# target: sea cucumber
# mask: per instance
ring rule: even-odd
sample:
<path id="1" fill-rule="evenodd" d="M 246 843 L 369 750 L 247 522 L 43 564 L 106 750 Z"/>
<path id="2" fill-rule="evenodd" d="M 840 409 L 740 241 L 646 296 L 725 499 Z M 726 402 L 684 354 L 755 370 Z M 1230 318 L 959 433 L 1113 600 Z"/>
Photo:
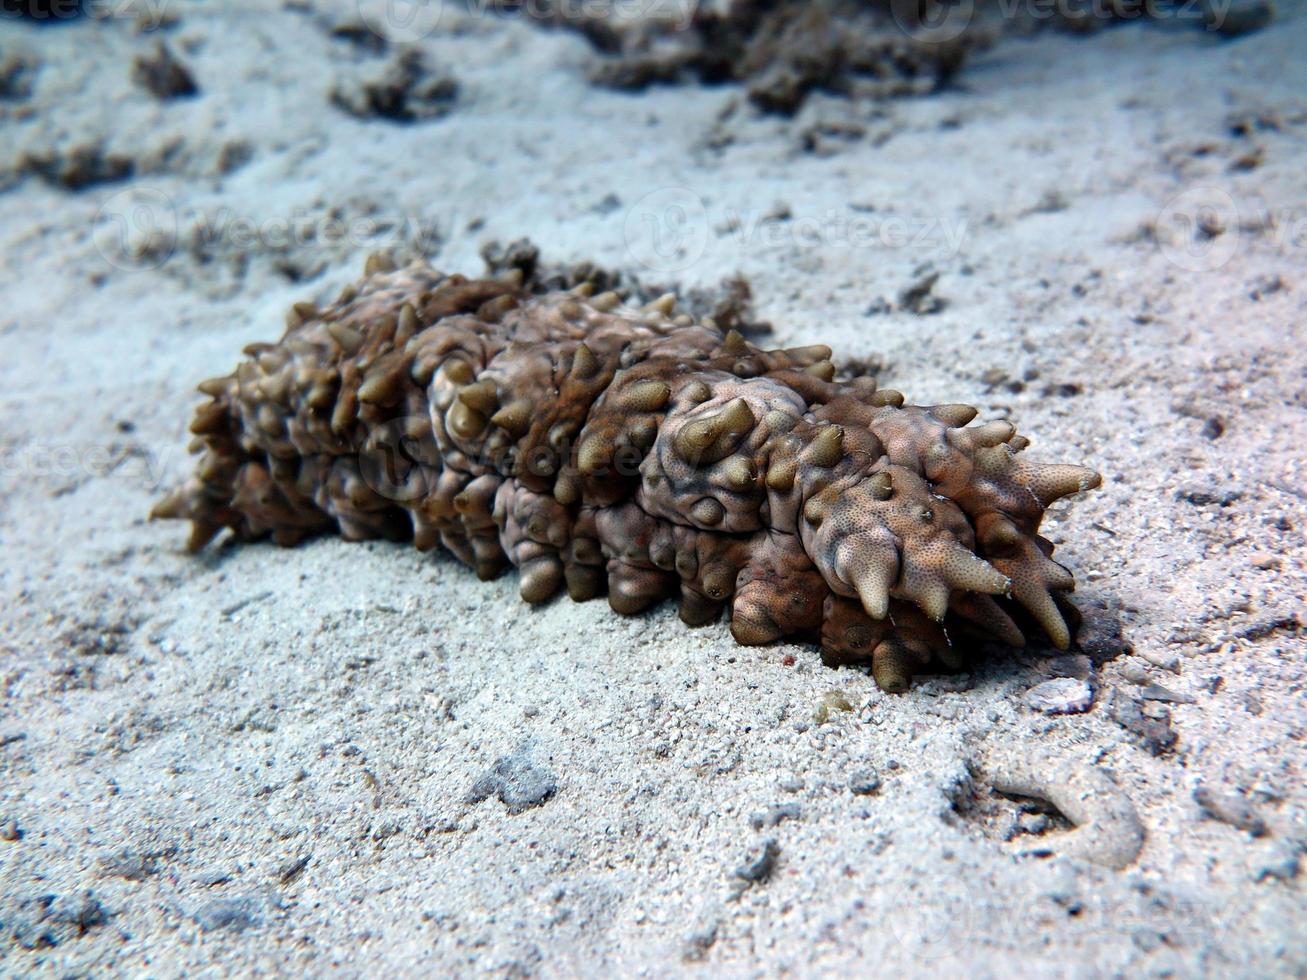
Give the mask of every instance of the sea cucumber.
<path id="1" fill-rule="evenodd" d="M 487 580 L 515 565 L 524 601 L 543 603 L 563 589 L 577 602 L 606 595 L 614 612 L 633 615 L 679 593 L 681 618 L 692 626 L 712 622 L 730 605 L 730 630 L 739 643 L 757 646 L 788 636 L 818 639 L 827 665 L 867 664 L 880 688 L 898 693 L 926 669 L 958 670 L 983 640 L 1021 647 L 1024 625 L 1038 624 L 1059 649 L 1072 642 L 1064 595 L 1075 583 L 1037 530 L 1050 503 L 1100 484 L 1099 475 L 1081 466 L 1027 462 L 1025 441 L 1006 420 L 971 425 L 978 411 L 967 405 L 912 406 L 868 376 L 837 381 L 828 346 L 759 350 L 738 333 L 676 311 L 671 294 L 638 309 L 588 286 L 533 296 L 518 271 L 492 280 L 441 274 L 420 261 L 398 270 L 386 256 L 370 258 L 362 281 L 324 308 L 297 303 L 280 342 L 252 344 L 234 373 L 199 384 L 207 397 L 190 424 L 199 458 L 193 478 L 155 507 L 152 516 L 191 520 L 190 549 L 199 551 L 226 527 L 243 541 L 269 537 L 284 547 L 328 531 L 353 539 L 411 540 L 423 551 L 442 545 Z"/>

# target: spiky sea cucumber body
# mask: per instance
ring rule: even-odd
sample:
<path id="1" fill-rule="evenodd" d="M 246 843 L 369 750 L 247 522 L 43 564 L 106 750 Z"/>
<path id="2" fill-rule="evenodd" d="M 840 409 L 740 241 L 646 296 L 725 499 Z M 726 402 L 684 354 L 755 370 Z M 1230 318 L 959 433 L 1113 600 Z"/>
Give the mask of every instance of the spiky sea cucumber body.
<path id="1" fill-rule="evenodd" d="M 362 282 L 325 309 L 298 304 L 280 343 L 251 345 L 235 373 L 200 384 L 209 397 L 190 425 L 200 457 L 194 477 L 155 508 L 154 516 L 190 519 L 195 551 L 226 527 L 246 541 L 269 536 L 283 546 L 332 530 L 348 538 L 412 539 L 423 550 L 441 545 L 488 579 L 515 565 L 525 601 L 542 603 L 564 588 L 578 602 L 606 594 L 614 611 L 631 615 L 678 593 L 683 621 L 709 623 L 730 605 L 732 633 L 741 644 L 763 644 L 789 635 L 819 639 L 827 664 L 868 663 L 882 688 L 899 691 L 932 663 L 955 670 L 968 632 L 1020 646 L 1025 639 L 1012 615 L 1029 615 L 1060 648 L 1072 639 L 1057 599 L 1075 584 L 1038 531 L 1046 507 L 1056 499 L 1098 485 L 1098 475 L 1079 466 L 1029 464 L 1018 454 L 1026 444 L 1007 421 L 971 426 L 976 410 L 963 405 L 911 406 L 867 377 L 837 382 L 826 346 L 764 351 L 706 321 L 675 314 L 670 295 L 638 310 L 585 288 L 531 297 L 516 278 L 474 280 L 440 274 L 421 262 L 399 270 L 375 258 Z"/>

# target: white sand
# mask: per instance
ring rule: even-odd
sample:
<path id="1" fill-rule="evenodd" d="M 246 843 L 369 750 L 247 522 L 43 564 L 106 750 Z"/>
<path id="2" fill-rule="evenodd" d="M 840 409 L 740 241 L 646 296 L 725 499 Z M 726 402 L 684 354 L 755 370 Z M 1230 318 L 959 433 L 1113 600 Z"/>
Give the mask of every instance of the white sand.
<path id="1" fill-rule="evenodd" d="M 583 39 L 449 13 L 421 46 L 463 85 L 449 118 L 407 126 L 349 118 L 325 94 L 361 57 L 325 31 L 353 8 L 241 1 L 175 6 L 181 22 L 165 36 L 201 85 L 198 99 L 160 105 L 130 83 L 130 59 L 154 45 L 123 18 L 38 29 L 0 22 L 0 54 L 21 47 L 42 62 L 26 122 L 5 109 L 0 160 L 99 137 L 152 172 L 70 194 L 31 178 L 0 195 L 2 421 L 0 425 L 0 837 L 0 906 L 0 974 L 252 973 L 815 973 L 1302 976 L 1307 970 L 1307 664 L 1300 630 L 1304 596 L 1307 189 L 1307 17 L 1290 11 L 1270 29 L 1227 43 L 1192 29 L 1131 26 L 1090 37 L 1005 42 L 970 65 L 951 92 L 873 106 L 814 96 L 796 121 L 755 117 L 731 87 L 658 89 L 634 97 L 589 88 Z M 551 260 L 592 260 L 691 288 L 745 272 L 780 345 L 820 342 L 889 364 L 882 380 L 918 402 L 968 401 L 1032 435 L 1032 456 L 1100 467 L 1105 488 L 1056 509 L 1047 526 L 1097 632 L 1118 615 L 1136 652 L 1097 669 L 1090 712 L 1054 718 L 1027 707 L 1025 690 L 1069 666 L 1039 647 L 888 697 L 861 672 L 826 670 L 811 646 L 737 647 L 724 624 L 691 631 L 668 605 L 643 618 L 616 618 L 603 602 L 523 606 L 512 575 L 485 585 L 452 560 L 384 543 L 250 546 L 184 555 L 182 526 L 144 521 L 151 502 L 188 472 L 185 431 L 199 379 L 228 371 L 245 343 L 276 338 L 289 303 L 334 294 L 378 243 L 407 249 L 430 230 L 434 264 L 475 274 L 482 242 L 530 236 Z M 1136 861 L 1111 869 L 1109 847 L 1056 820 L 1046 832 L 1011 835 L 1019 809 L 989 790 L 992 773 L 1023 765 L 1050 791 L 1095 769 L 1117 785 L 1147 833 Z M 1108 708 L 1143 696 L 1143 682 L 1169 688 L 1176 750 L 1154 757 Z M 207 224 L 212 241 L 134 269 L 115 244 L 113 215 L 142 221 L 134 234 Z M 498 798 L 465 802 L 475 783 L 506 757 L 544 803 L 513 814 Z M 940 271 L 938 315 L 865 314 L 878 297 L 894 298 L 927 262 Z M 1199 195 L 1238 210 L 1222 234 L 1195 249 L 1171 219 Z M 689 254 L 650 271 L 646 220 L 673 221 L 684 207 Z M 278 243 L 287 220 L 319 229 L 363 219 L 398 224 L 400 233 Z M 861 123 L 868 134 L 827 156 L 801 153 L 799 132 L 817 121 Z M 1197 787 L 1250 807 L 1267 828 L 1260 838 L 1201 812 Z M 778 848 L 771 877 L 751 884 L 736 876 L 768 839 Z M 223 147 L 244 141 L 252 160 L 222 176 Z M 994 368 L 1027 382 L 1019 393 L 980 380 Z M 1264 121 L 1248 138 L 1231 134 L 1231 114 Z M 853 708 L 813 721 L 832 691 Z M 758 224 L 783 201 L 789 222 Z M 874 772 L 876 793 L 850 791 Z"/>

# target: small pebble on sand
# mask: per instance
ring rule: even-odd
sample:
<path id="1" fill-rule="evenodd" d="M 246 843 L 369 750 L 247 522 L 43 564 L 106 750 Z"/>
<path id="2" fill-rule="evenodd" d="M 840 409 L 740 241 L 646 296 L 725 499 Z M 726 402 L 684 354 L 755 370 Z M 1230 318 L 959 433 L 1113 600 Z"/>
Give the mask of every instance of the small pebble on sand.
<path id="1" fill-rule="evenodd" d="M 1093 704 L 1093 689 L 1087 681 L 1069 677 L 1062 677 L 1040 683 L 1026 692 L 1025 698 L 1027 705 L 1036 710 L 1049 714 L 1069 714 L 1085 712 Z"/>

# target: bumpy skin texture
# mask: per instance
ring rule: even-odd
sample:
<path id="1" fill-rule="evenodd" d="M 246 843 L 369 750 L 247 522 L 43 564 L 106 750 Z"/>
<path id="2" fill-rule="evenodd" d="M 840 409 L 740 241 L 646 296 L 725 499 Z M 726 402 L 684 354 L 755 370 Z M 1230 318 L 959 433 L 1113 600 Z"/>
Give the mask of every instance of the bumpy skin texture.
<path id="1" fill-rule="evenodd" d="M 200 384 L 207 401 L 190 424 L 200 456 L 193 478 L 156 507 L 153 516 L 191 520 L 190 549 L 201 549 L 226 527 L 245 541 L 270 536 L 282 546 L 331 530 L 351 539 L 410 539 L 423 550 L 442 545 L 486 579 L 515 565 L 525 601 L 542 603 L 564 589 L 578 602 L 606 594 L 614 611 L 631 615 L 678 594 L 681 618 L 693 626 L 714 621 L 729 606 L 734 638 L 749 646 L 791 636 L 817 639 L 828 665 L 866 664 L 882 689 L 902 692 L 918 671 L 960 668 L 977 638 L 1022 645 L 1021 619 L 1039 625 L 1059 648 L 1072 641 L 1062 598 L 1074 582 L 1037 529 L 1052 501 L 1098 485 L 1100 477 L 1081 466 L 1028 464 L 1019 454 L 1026 443 L 1006 421 L 969 426 L 977 411 L 963 404 L 916 408 L 867 377 L 837 382 L 826 346 L 764 352 L 709 322 L 675 315 L 670 295 L 638 311 L 586 288 L 531 297 L 517 275 L 490 281 L 442 275 L 420 262 L 400 270 L 374 256 L 362 281 L 324 310 L 297 304 L 280 343 L 251 345 L 235 373 Z"/>

